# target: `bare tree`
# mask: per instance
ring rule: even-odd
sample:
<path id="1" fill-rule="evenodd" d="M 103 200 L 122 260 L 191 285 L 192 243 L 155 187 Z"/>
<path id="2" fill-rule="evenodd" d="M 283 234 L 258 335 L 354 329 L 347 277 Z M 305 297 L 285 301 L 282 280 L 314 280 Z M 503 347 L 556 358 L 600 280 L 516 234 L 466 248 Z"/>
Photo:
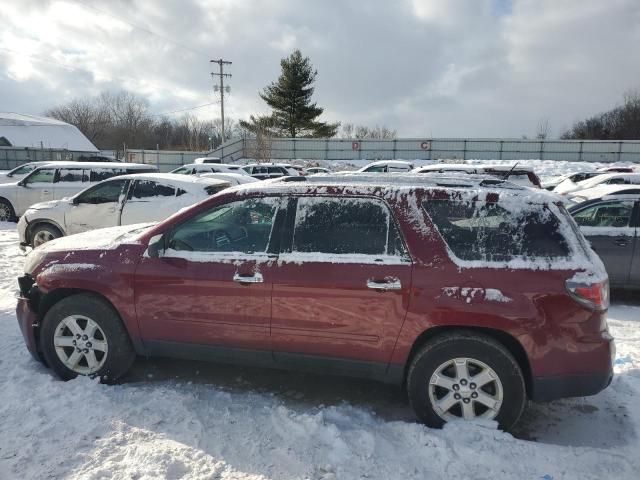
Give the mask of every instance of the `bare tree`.
<path id="1" fill-rule="evenodd" d="M 356 125 L 349 123 L 342 124 L 341 133 L 341 137 L 346 138 L 369 139 L 394 139 L 397 135 L 397 131 L 388 128 L 384 126 L 369 127 L 364 125 Z"/>
<path id="2" fill-rule="evenodd" d="M 550 134 L 551 126 L 550 128 L 550 123 L 548 118 L 544 117 L 539 120 L 536 131 L 536 139 L 543 140 L 548 138 Z"/>
<path id="3" fill-rule="evenodd" d="M 46 111 L 43 115 L 69 123 L 76 126 L 93 144 L 105 138 L 107 132 L 112 121 L 110 113 L 104 104 L 98 103 L 93 99 L 86 98 L 82 99 L 74 99 L 67 104 L 52 108 Z"/>

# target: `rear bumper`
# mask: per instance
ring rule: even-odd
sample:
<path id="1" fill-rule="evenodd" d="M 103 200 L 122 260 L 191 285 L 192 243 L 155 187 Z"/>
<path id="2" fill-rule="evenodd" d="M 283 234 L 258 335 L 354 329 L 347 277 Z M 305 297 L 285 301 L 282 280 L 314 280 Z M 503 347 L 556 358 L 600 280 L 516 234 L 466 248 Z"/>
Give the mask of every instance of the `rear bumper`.
<path id="1" fill-rule="evenodd" d="M 549 377 L 538 377 L 533 379 L 532 390 L 532 400 L 536 402 L 545 402 L 568 397 L 577 397 L 594 395 L 602 391 L 611 383 L 613 376 L 613 372 L 611 369 L 609 372 L 596 374 L 589 374 Z"/>
<path id="2" fill-rule="evenodd" d="M 593 372 L 552 376 L 545 376 L 533 377 L 531 388 L 531 400 L 538 402 L 544 402 L 569 397 L 593 396 L 608 387 L 613 378 L 613 363 L 615 356 L 615 344 L 613 339 L 607 332 L 600 337 L 602 341 L 595 345 L 591 344 L 591 351 L 586 355 L 585 362 L 593 366 L 600 365 L 599 369 Z"/>

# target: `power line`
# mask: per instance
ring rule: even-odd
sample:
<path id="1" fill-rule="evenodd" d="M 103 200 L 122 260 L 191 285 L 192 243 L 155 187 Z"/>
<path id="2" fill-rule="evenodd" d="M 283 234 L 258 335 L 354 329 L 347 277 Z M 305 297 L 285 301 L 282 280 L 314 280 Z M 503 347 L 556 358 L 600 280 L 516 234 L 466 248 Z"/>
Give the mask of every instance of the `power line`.
<path id="1" fill-rule="evenodd" d="M 186 50 L 199 55 L 207 56 L 207 54 L 163 35 L 156 32 L 146 27 L 141 26 L 110 13 L 88 4 L 80 0 L 70 0 L 75 3 L 89 9 L 91 9 L 97 12 L 115 19 L 132 27 L 145 32 L 146 33 L 155 36 Z"/>
<path id="2" fill-rule="evenodd" d="M 192 107 L 177 110 L 156 114 L 152 114 L 152 116 L 163 116 L 188 111 L 213 105 L 219 103 L 217 102 L 212 102 L 208 103 Z"/>

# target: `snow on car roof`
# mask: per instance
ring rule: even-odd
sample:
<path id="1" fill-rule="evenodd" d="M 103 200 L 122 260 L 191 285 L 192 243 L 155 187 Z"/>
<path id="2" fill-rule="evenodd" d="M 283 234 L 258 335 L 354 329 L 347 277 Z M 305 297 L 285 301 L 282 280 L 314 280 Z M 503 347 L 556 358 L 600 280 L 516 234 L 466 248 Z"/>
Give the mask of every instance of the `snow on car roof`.
<path id="1" fill-rule="evenodd" d="M 294 166 L 293 165 L 285 163 L 268 163 L 264 162 L 266 163 L 253 163 L 245 165 L 245 167 L 262 166 L 275 166 L 288 168 L 292 168 Z"/>
<path id="2" fill-rule="evenodd" d="M 591 200 L 608 197 L 609 198 L 619 198 L 623 196 L 625 197 L 640 198 L 640 185 L 626 184 L 616 184 L 614 185 L 599 185 L 595 187 L 582 190 L 572 193 L 573 197 L 579 197 L 585 200 Z"/>
<path id="3" fill-rule="evenodd" d="M 499 193 L 501 198 L 506 196 L 522 198 L 528 203 L 557 203 L 567 200 L 555 193 L 540 189 L 535 189 L 498 179 L 494 179 L 478 175 L 467 175 L 463 177 L 443 174 L 438 175 L 418 176 L 405 173 L 396 173 L 384 176 L 364 173 L 352 173 L 343 175 L 325 174 L 320 174 L 307 177 L 287 177 L 267 180 L 260 182 L 231 187 L 227 192 L 306 193 L 313 189 L 315 193 L 322 193 L 327 188 L 343 188 L 354 194 L 370 194 L 381 188 L 387 193 L 392 194 L 399 191 L 432 190 L 450 190 L 458 192 L 462 196 L 471 198 L 492 193 Z"/>
<path id="4" fill-rule="evenodd" d="M 515 172 L 534 172 L 533 166 L 516 164 L 514 165 L 486 164 L 455 164 L 457 163 L 449 164 L 444 163 L 440 164 L 436 164 L 415 168 L 413 173 L 418 173 L 426 171 L 441 170 L 475 171 L 487 170 L 502 171 L 508 172 L 513 170 Z"/>
<path id="5" fill-rule="evenodd" d="M 640 173 L 605 173 L 577 183 L 577 185 L 584 189 L 592 187 L 600 184 L 611 179 L 628 179 L 635 183 L 640 184 Z"/>
<path id="6" fill-rule="evenodd" d="M 190 164 L 185 164 L 180 166 L 175 169 L 176 170 L 186 167 L 191 168 L 195 168 L 208 169 L 218 167 L 236 167 L 239 165 L 220 163 L 192 163 Z"/>
<path id="7" fill-rule="evenodd" d="M 381 165 L 390 165 L 403 166 L 408 166 L 412 165 L 411 162 L 399 160 L 379 160 L 381 161 L 377 161 L 367 164 L 364 168 L 372 166 Z"/>
<path id="8" fill-rule="evenodd" d="M 137 174 L 132 174 L 122 175 L 113 178 L 122 179 L 132 179 L 158 181 L 168 181 L 173 184 L 191 185 L 196 184 L 205 184 L 210 185 L 223 184 L 227 184 L 229 183 L 219 179 L 169 173 L 141 173 Z"/>
<path id="9" fill-rule="evenodd" d="M 58 161 L 54 162 L 46 162 L 39 168 L 51 165 L 57 167 L 74 167 L 87 169 L 92 168 L 114 169 L 121 168 L 137 169 L 148 168 L 156 168 L 155 165 L 135 163 L 117 162 L 88 162 L 66 161 Z"/>

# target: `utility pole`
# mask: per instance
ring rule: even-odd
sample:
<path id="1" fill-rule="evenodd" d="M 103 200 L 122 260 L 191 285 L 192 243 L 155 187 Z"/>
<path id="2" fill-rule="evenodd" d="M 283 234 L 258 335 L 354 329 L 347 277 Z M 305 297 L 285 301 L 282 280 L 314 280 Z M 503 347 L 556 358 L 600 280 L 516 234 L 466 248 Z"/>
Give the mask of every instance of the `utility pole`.
<path id="1" fill-rule="evenodd" d="M 224 108 L 224 92 L 225 94 L 224 79 L 226 77 L 230 77 L 233 75 L 224 73 L 224 65 L 230 65 L 233 63 L 230 61 L 226 61 L 222 59 L 212 60 L 211 59 L 210 63 L 217 63 L 219 66 L 219 73 L 212 72 L 211 75 L 214 76 L 218 76 L 220 81 L 221 107 L 221 118 L 222 124 L 221 128 L 222 140 L 223 144 L 225 140 L 225 131 Z M 216 89 L 217 85 L 214 85 L 214 92 Z M 229 92 L 229 88 L 227 85 L 227 92 Z"/>

